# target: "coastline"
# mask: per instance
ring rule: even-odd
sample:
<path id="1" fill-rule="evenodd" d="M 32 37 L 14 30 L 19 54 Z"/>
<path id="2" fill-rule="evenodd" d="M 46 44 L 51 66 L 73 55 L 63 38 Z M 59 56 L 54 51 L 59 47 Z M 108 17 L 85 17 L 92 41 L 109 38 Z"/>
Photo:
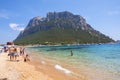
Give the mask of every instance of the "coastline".
<path id="1" fill-rule="evenodd" d="M 0 80 L 85 80 L 83 76 L 79 77 L 79 79 L 73 76 L 72 78 L 72 74 L 67 73 L 69 74 L 63 72 L 63 71 L 56 69 L 51 63 L 42 61 L 38 61 L 34 56 L 33 59 L 31 55 L 31 60 L 32 58 L 31 62 L 24 62 L 23 57 L 21 56 L 19 56 L 17 60 L 19 60 L 18 62 L 16 61 L 10 61 L 9 58 L 8 53 L 0 53 L 0 63 L 1 61 L 0 70 Z"/>
<path id="2" fill-rule="evenodd" d="M 85 43 L 81 44 L 83 43 L 79 44 L 80 43 L 76 44 L 63 44 L 65 45 L 61 44 L 52 44 L 54 45 L 49 44 L 45 45 L 40 44 L 36 44 L 32 45 L 34 44 L 22 45 L 23 46 L 28 47 L 32 47 L 45 46 L 64 46 L 64 45 L 68 46 L 81 45 L 97 45 L 110 44 L 118 44 L 115 42 L 110 42 L 108 43 Z M 20 46 L 20 45 L 19 44 L 19 46 Z"/>
<path id="3" fill-rule="evenodd" d="M 84 64 L 85 63 L 80 63 L 79 66 L 77 64 L 76 66 L 72 64 L 68 65 L 66 64 L 68 63 L 63 60 L 60 60 L 60 63 L 59 60 L 57 61 L 58 60 L 53 57 L 55 56 L 48 57 L 42 56 L 45 55 L 46 55 L 47 51 L 47 49 L 44 53 L 44 51 L 36 51 L 37 49 L 35 50 L 28 49 L 28 51 L 27 53 L 30 53 L 31 56 L 32 58 L 33 56 L 33 61 L 32 59 L 33 63 L 31 64 L 35 65 L 35 68 L 39 71 L 43 72 L 43 73 L 48 75 L 54 79 L 55 80 L 112 80 L 110 79 L 119 80 L 117 79 L 119 76 L 119 74 L 109 71 L 108 70 L 103 68 L 99 68 L 91 66 Z M 47 56 L 48 54 L 48 56 L 53 55 L 54 52 L 51 51 L 51 53 L 48 52 Z M 63 72 L 66 70 L 68 70 L 68 73 Z M 71 58 L 69 57 L 71 56 L 67 56 L 68 57 L 67 59 Z M 80 60 L 79 58 L 80 62 L 82 61 L 82 59 Z M 57 56 L 60 56 L 57 54 L 56 52 Z M 61 51 L 59 54 L 62 53 Z M 73 59 L 75 57 L 74 55 Z M 39 55 L 42 54 L 44 55 Z M 69 73 L 70 70 L 70 75 Z M 30 52 L 29 51 L 30 50 Z"/>
<path id="4" fill-rule="evenodd" d="M 29 54 L 30 56 L 31 61 L 29 62 L 24 62 L 23 57 L 21 56 L 18 57 L 19 62 L 11 61 L 9 60 L 9 56 L 6 55 L 9 53 L 0 53 L 0 63 L 1 61 L 0 70 L 0 80 L 7 78 L 7 80 L 109 80 L 113 79 L 115 80 L 119 80 L 119 73 L 108 72 L 107 70 L 101 68 L 93 67 L 87 65 L 82 63 L 80 63 L 78 67 L 78 65 L 71 65 L 73 64 L 67 65 L 67 63 L 63 61 L 57 61 L 56 63 L 56 59 L 54 60 L 51 58 L 44 57 L 35 51 L 30 49 L 26 49 L 28 48 L 26 47 L 25 53 Z M 69 60 L 70 57 L 71 56 L 67 56 Z M 48 53 L 51 55 L 53 55 L 53 54 Z M 81 60 L 79 59 L 79 61 L 83 61 Z M 42 51 L 38 51 L 41 52 L 42 54 Z M 75 57 L 74 55 L 73 58 Z M 43 53 L 45 53 L 44 51 Z M 55 56 L 51 56 L 53 57 Z"/>
<path id="5" fill-rule="evenodd" d="M 48 76 L 54 80 L 88 80 L 86 79 L 85 78 L 84 76 L 80 74 L 79 76 L 74 76 L 73 73 L 66 69 L 60 65 L 58 64 L 59 65 L 52 63 L 51 62 L 51 61 L 44 59 L 40 59 L 39 55 L 40 56 L 41 55 L 36 54 L 38 55 L 32 55 L 29 51 L 28 49 L 27 52 L 27 53 L 31 55 L 31 63 L 28 64 L 33 65 L 34 65 L 35 69 L 38 71 L 42 72 L 43 74 L 47 74 Z"/>
<path id="6" fill-rule="evenodd" d="M 19 62 L 14 61 L 10 61 L 8 55 L 7 57 L 7 53 L 0 53 L 0 63 L 1 61 L 0 70 L 0 80 L 54 80 L 48 76 L 46 76 L 48 75 L 41 72 L 42 71 L 37 71 L 34 65 L 32 65 L 28 63 L 24 62 L 22 56 L 19 57 Z"/>

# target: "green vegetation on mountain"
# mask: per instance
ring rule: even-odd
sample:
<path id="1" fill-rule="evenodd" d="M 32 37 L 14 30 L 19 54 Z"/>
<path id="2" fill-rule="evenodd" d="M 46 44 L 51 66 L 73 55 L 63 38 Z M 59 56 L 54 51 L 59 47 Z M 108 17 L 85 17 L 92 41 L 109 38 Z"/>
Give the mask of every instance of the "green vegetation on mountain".
<path id="1" fill-rule="evenodd" d="M 107 36 L 106 36 L 98 31 L 94 30 L 90 25 L 86 23 L 85 19 L 79 15 L 74 15 L 71 13 L 66 11 L 64 12 L 58 12 L 48 13 L 46 18 L 36 17 L 30 20 L 29 24 L 28 25 L 24 31 L 19 34 L 19 35 L 14 42 L 15 42 L 15 44 L 46 44 L 76 44 L 81 43 L 79 44 L 94 43 L 106 43 L 115 41 L 113 40 Z"/>

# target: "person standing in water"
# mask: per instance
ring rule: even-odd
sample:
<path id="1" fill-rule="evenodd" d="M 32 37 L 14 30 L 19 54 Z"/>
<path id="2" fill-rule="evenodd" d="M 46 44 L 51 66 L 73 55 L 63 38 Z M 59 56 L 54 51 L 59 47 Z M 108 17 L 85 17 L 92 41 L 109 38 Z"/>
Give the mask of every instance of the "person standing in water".
<path id="1" fill-rule="evenodd" d="M 73 53 L 71 49 L 71 56 L 73 56 Z"/>

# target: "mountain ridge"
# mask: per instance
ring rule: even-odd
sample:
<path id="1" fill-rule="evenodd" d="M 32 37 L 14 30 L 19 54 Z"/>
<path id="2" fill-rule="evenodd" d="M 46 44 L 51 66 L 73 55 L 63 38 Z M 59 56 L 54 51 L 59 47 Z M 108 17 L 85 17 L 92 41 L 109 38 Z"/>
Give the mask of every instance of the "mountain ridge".
<path id="1" fill-rule="evenodd" d="M 106 43 L 115 41 L 113 40 L 107 36 L 92 28 L 91 25 L 89 25 L 83 17 L 79 15 L 75 15 L 70 12 L 66 11 L 62 12 L 49 12 L 46 17 L 42 17 L 38 16 L 30 20 L 27 26 L 24 31 L 20 33 L 18 37 L 16 38 L 14 42 L 17 44 L 38 44 L 36 43 L 43 44 L 47 44 L 45 43 L 51 44 L 64 43 L 62 44 L 73 43 Z M 32 39 L 30 39 L 29 36 L 31 37 L 35 37 Z M 35 36 L 30 36 L 33 35 Z"/>

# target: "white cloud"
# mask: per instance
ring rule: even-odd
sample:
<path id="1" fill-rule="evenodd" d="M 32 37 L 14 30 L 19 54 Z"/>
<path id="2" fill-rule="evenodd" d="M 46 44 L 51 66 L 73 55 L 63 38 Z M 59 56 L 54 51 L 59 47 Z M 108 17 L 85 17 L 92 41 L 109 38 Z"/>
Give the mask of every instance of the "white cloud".
<path id="1" fill-rule="evenodd" d="M 11 29 L 19 31 L 22 31 L 26 28 L 22 26 L 24 25 L 23 24 L 10 23 L 9 26 Z"/>

